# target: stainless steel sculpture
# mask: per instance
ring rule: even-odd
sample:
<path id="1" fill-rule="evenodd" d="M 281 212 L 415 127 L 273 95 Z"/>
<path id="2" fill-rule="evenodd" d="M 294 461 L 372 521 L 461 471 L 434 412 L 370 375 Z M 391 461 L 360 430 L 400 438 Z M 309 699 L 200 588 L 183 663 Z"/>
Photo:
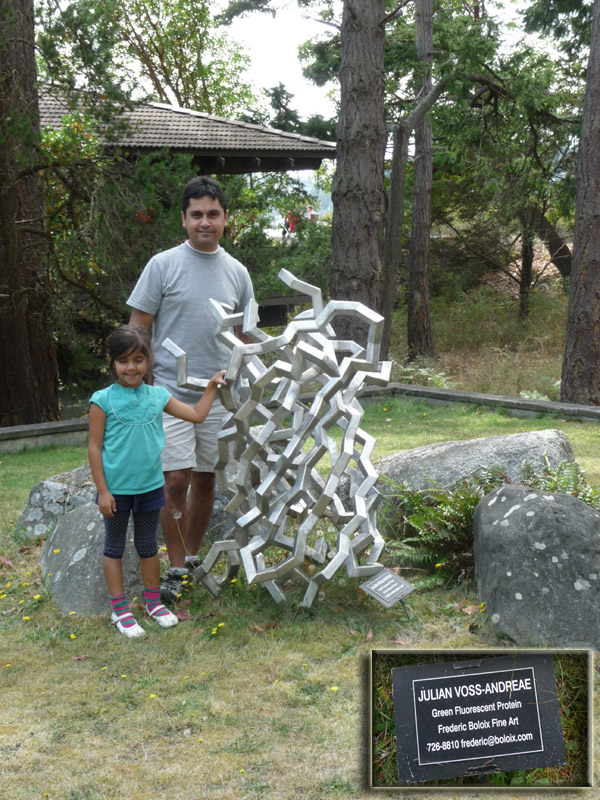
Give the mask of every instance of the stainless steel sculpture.
<path id="1" fill-rule="evenodd" d="M 286 599 L 282 585 L 291 579 L 306 588 L 302 605 L 309 608 L 323 585 L 343 566 L 349 577 L 368 578 L 384 568 L 378 561 L 385 544 L 376 526 L 376 508 L 382 498 L 375 486 L 378 477 L 370 461 L 375 440 L 359 427 L 364 412 L 356 397 L 364 384 L 387 385 L 392 363 L 378 361 L 384 319 L 358 302 L 331 301 L 324 307 L 320 290 L 282 269 L 278 276 L 286 285 L 311 297 L 312 309 L 298 314 L 279 337 L 271 337 L 258 328 L 258 305 L 252 300 L 243 313 L 236 314 L 213 300 L 211 309 L 220 326 L 219 336 L 232 350 L 227 376 L 229 386 L 221 388 L 221 400 L 229 413 L 219 436 L 219 460 L 215 469 L 219 490 L 229 501 L 226 509 L 232 520 L 223 537 L 214 543 L 193 577 L 215 595 L 235 576 L 241 565 L 250 584 L 263 583 L 278 604 Z M 367 345 L 363 348 L 351 341 L 336 340 L 331 322 L 339 314 L 356 316 L 368 326 Z M 205 382 L 187 375 L 186 353 L 168 339 L 162 345 L 177 358 L 178 385 L 200 390 Z M 318 523 L 327 517 L 338 530 L 336 545 L 329 544 L 318 529 Z M 238 467 L 232 487 L 225 473 L 231 446 Z M 246 345 L 235 335 L 235 327 L 240 326 L 255 341 Z M 301 393 L 318 387 L 311 402 L 302 399 Z M 328 477 L 322 477 L 316 466 L 326 460 Z M 216 578 L 216 566 L 226 565 Z"/>

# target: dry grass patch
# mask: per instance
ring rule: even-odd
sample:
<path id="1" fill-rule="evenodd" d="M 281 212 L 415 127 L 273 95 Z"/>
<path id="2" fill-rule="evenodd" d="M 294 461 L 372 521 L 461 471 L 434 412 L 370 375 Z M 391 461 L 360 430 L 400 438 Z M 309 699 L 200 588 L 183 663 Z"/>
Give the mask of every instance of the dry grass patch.
<path id="1" fill-rule="evenodd" d="M 189 624 L 181 625 L 176 637 L 164 632 L 135 643 L 119 639 L 103 620 L 96 618 L 93 643 L 81 632 L 77 648 L 66 642 L 53 646 L 50 653 L 40 642 L 26 642 L 18 634 L 3 638 L 14 659 L 0 672 L 4 710 L 0 739 L 5 773 L 9 777 L 14 800 L 48 792 L 51 797 L 137 798 L 178 790 L 182 767 L 191 786 L 204 787 L 197 797 L 245 797 L 248 784 L 262 785 L 259 796 L 291 797 L 303 787 L 347 773 L 348 764 L 356 763 L 358 733 L 355 700 L 359 693 L 355 656 L 343 658 L 323 650 L 321 640 L 291 650 L 285 633 L 240 648 L 229 648 L 223 640 L 208 645 L 201 641 L 182 647 L 183 639 L 193 636 Z M 157 648 L 164 649 L 168 637 L 171 660 L 154 658 Z M 335 688 L 332 679 L 331 659 L 335 661 Z"/>
<path id="2" fill-rule="evenodd" d="M 299 608 L 296 599 L 285 609 L 278 609 L 264 589 L 249 589 L 242 581 L 215 600 L 201 588 L 193 589 L 188 607 L 191 619 L 166 632 L 145 622 L 149 634 L 140 641 L 125 640 L 108 624 L 108 615 L 86 618 L 63 616 L 45 591 L 38 563 L 39 545 L 23 545 L 7 522 L 0 529 L 0 605 L 0 698 L 0 760 L 11 800 L 27 800 L 47 796 L 52 800 L 137 800 L 183 794 L 193 800 L 298 800 L 378 797 L 364 786 L 368 732 L 366 662 L 372 648 L 465 649 L 510 647 L 487 626 L 472 584 L 433 591 L 414 591 L 407 599 L 410 621 L 400 605 L 388 611 L 358 592 L 356 580 L 334 579 L 325 588 L 325 599 L 308 612 Z M 435 441 L 553 427 L 565 430 L 591 483 L 600 485 L 597 425 L 552 419 L 525 420 L 467 406 L 440 409 L 394 398 L 366 409 L 364 428 L 377 438 L 377 456 Z M 23 507 L 29 488 L 40 479 L 65 471 L 58 450 L 41 459 L 37 473 L 30 464 L 24 486 L 11 488 L 13 507 Z M 1 458 L 4 480 L 19 460 L 13 456 Z M 69 462 L 85 463 L 85 451 L 81 448 Z M 443 797 L 453 800 L 474 795 L 452 791 Z M 522 796 L 509 790 L 502 795 L 509 800 Z M 549 794 L 535 792 L 526 796 L 535 800 Z M 479 800 L 498 795 L 481 790 Z M 600 752 L 598 728 L 595 733 L 596 752 Z M 3 494 L 0 517 L 6 520 Z"/>
<path id="3" fill-rule="evenodd" d="M 365 663 L 372 648 L 437 648 L 442 643 L 453 650 L 504 646 L 486 625 L 471 585 L 435 592 L 415 592 L 409 597 L 410 621 L 401 608 L 387 611 L 358 595 L 351 581 L 334 587 L 324 602 L 311 613 L 276 609 L 265 592 L 249 610 L 230 597 L 214 600 L 198 589 L 191 607 L 193 619 L 168 632 L 149 627 L 146 639 L 132 642 L 118 636 L 105 617 L 63 618 L 50 599 L 43 602 L 27 623 L 11 615 L 0 620 L 6 662 L 0 664 L 0 687 L 3 703 L 0 749 L 13 800 L 44 796 L 62 799 L 127 797 L 131 800 L 180 792 L 182 775 L 196 798 L 315 798 L 358 798 L 372 795 L 362 784 L 367 731 Z M 216 618 L 224 623 L 217 638 L 198 631 Z"/>
<path id="4" fill-rule="evenodd" d="M 552 348 L 542 347 L 540 352 L 532 352 L 529 342 L 521 344 L 516 351 L 494 345 L 487 345 L 470 352 L 452 350 L 441 353 L 436 368 L 448 376 L 449 384 L 453 389 L 483 393 L 519 397 L 522 392 L 545 396 L 548 400 L 560 401 L 560 383 L 562 363 L 562 348 Z"/>

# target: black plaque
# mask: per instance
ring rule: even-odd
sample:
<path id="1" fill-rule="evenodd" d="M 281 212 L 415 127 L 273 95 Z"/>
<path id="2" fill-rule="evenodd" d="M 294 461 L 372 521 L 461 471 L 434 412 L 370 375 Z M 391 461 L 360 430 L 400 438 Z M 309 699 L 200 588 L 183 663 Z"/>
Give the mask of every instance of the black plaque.
<path id="1" fill-rule="evenodd" d="M 566 763 L 552 654 L 518 654 L 520 655 L 394 668 L 392 672 L 394 715 L 397 741 L 399 783 L 408 783 L 477 774 L 560 765 Z"/>

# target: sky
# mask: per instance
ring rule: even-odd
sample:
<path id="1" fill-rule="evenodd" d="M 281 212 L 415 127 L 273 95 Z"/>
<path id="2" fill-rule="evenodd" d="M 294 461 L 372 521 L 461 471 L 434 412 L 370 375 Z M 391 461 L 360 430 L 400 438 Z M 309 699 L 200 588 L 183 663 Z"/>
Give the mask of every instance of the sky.
<path id="1" fill-rule="evenodd" d="M 275 18 L 268 14 L 256 12 L 236 20 L 228 29 L 229 35 L 243 46 L 252 63 L 249 75 L 251 82 L 258 88 L 271 88 L 281 82 L 294 97 L 290 104 L 304 118 L 317 113 L 328 119 L 335 114 L 335 105 L 326 95 L 336 86 L 318 87 L 302 76 L 301 66 L 298 60 L 298 46 L 310 39 L 318 36 L 328 29 L 321 23 L 309 17 L 298 9 L 296 2 L 292 0 Z"/>
<path id="2" fill-rule="evenodd" d="M 298 47 L 309 39 L 321 36 L 328 28 L 309 16 L 308 12 L 299 10 L 295 0 L 289 0 L 280 4 L 284 7 L 274 18 L 269 14 L 256 12 L 238 19 L 228 28 L 228 34 L 242 45 L 252 62 L 248 77 L 256 88 L 271 88 L 281 82 L 294 97 L 290 106 L 299 112 L 302 119 L 314 114 L 320 114 L 327 119 L 335 114 L 335 107 L 328 94 L 336 89 L 335 83 L 324 87 L 317 87 L 304 77 L 298 59 Z M 520 22 L 517 11 L 527 6 L 526 0 L 488 0 L 488 10 L 493 15 L 514 23 L 518 27 L 506 30 L 507 45 L 522 36 L 518 28 Z M 341 21 L 341 0 L 337 0 L 340 9 L 338 17 Z"/>

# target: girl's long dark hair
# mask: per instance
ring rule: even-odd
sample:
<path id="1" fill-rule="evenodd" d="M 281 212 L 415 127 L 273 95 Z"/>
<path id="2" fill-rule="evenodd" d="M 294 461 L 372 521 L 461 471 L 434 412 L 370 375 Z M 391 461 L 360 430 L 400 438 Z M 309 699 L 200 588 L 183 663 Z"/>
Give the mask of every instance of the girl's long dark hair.
<path id="1" fill-rule="evenodd" d="M 150 334 L 147 329 L 139 326 L 129 325 L 122 325 L 113 331 L 107 338 L 105 344 L 105 351 L 109 358 L 109 368 L 111 377 L 116 378 L 116 372 L 114 368 L 114 362 L 119 358 L 125 356 L 134 351 L 139 349 L 142 353 L 150 362 L 152 355 Z"/>

